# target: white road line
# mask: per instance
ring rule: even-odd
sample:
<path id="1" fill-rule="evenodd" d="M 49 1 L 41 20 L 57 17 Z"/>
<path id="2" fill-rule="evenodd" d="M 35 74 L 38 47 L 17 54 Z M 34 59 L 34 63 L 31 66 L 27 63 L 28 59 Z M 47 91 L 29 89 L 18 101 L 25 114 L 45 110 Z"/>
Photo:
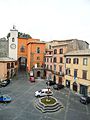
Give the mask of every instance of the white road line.
<path id="1" fill-rule="evenodd" d="M 69 90 L 67 101 L 66 107 L 64 120 L 66 120 L 67 116 L 67 114 L 69 106 L 69 100 L 70 96 L 70 92 Z"/>

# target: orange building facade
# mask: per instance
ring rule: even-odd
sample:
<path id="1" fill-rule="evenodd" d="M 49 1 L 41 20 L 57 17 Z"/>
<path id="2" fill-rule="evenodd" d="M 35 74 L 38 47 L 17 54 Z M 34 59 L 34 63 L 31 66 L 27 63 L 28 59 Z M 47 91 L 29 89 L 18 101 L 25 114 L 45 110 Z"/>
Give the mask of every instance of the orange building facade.
<path id="1" fill-rule="evenodd" d="M 25 38 L 18 38 L 18 65 L 19 69 L 23 69 L 23 68 L 29 72 L 33 70 L 34 72 L 35 77 L 43 77 L 41 74 L 42 69 L 45 70 L 43 69 L 44 61 L 45 47 L 45 43 L 40 41 L 39 39 Z"/>

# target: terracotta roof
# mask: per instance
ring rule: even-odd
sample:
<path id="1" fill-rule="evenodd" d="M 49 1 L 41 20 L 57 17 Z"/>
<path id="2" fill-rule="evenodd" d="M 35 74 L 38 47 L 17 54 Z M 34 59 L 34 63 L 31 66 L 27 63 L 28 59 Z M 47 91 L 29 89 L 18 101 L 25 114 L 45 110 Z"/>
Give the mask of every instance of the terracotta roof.
<path id="1" fill-rule="evenodd" d="M 79 55 L 90 55 L 90 49 L 85 49 L 87 50 L 82 50 L 72 51 L 65 54 L 65 56 L 67 56 L 70 55 L 68 56 L 72 55 L 70 56 Z"/>
<path id="2" fill-rule="evenodd" d="M 63 44 L 52 45 L 52 47 L 56 47 L 68 45 L 70 43 L 61 43 Z"/>
<path id="3" fill-rule="evenodd" d="M 28 43 L 27 44 L 27 45 L 35 43 L 40 44 L 47 44 L 45 42 L 39 41 L 32 41 Z"/>

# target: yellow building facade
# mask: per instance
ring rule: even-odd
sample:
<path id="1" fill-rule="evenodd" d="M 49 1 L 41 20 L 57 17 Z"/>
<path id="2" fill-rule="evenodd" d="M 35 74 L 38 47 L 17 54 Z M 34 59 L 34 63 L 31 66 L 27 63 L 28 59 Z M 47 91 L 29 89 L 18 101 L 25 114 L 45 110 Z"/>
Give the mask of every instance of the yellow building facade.
<path id="1" fill-rule="evenodd" d="M 90 95 L 90 49 L 86 49 L 88 50 L 82 50 L 74 51 L 73 53 L 73 51 L 66 54 L 65 53 L 65 58 L 66 62 L 65 69 L 66 69 L 64 85 L 74 91 L 81 94 L 86 95 Z"/>
<path id="2" fill-rule="evenodd" d="M 12 77 L 17 74 L 17 61 L 16 61 L 13 59 L 6 57 L 2 57 L 4 58 L 0 58 L 0 81 L 2 81 L 6 79 L 8 79 Z"/>

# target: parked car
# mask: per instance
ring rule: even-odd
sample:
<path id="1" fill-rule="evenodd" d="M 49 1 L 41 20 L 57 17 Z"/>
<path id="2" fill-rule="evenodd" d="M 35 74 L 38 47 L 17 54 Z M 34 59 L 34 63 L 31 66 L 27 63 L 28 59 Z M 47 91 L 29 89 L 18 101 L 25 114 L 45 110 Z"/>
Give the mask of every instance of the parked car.
<path id="1" fill-rule="evenodd" d="M 7 80 L 3 80 L 1 83 L 2 88 L 3 87 L 7 86 L 10 82 L 10 79 L 5 79 Z"/>
<path id="2" fill-rule="evenodd" d="M 48 89 L 42 89 L 40 90 L 35 92 L 35 96 L 37 97 L 41 97 L 49 95 L 50 96 L 54 94 L 53 93 L 49 88 L 49 94 L 48 93 Z"/>
<path id="3" fill-rule="evenodd" d="M 30 80 L 31 82 L 35 82 L 35 78 L 32 76 L 31 75 Z"/>
<path id="4" fill-rule="evenodd" d="M 90 97 L 86 96 L 82 96 L 81 98 L 80 96 L 80 102 L 84 104 L 89 104 L 90 102 Z"/>
<path id="5" fill-rule="evenodd" d="M 64 85 L 60 84 L 57 84 L 52 87 L 56 90 L 58 90 L 64 88 Z"/>
<path id="6" fill-rule="evenodd" d="M 0 102 L 11 102 L 11 97 L 7 95 L 1 95 L 0 98 Z"/>
<path id="7" fill-rule="evenodd" d="M 55 85 L 57 83 L 55 81 L 51 80 L 47 80 L 46 83 L 47 85 L 52 86 L 50 85 Z"/>

